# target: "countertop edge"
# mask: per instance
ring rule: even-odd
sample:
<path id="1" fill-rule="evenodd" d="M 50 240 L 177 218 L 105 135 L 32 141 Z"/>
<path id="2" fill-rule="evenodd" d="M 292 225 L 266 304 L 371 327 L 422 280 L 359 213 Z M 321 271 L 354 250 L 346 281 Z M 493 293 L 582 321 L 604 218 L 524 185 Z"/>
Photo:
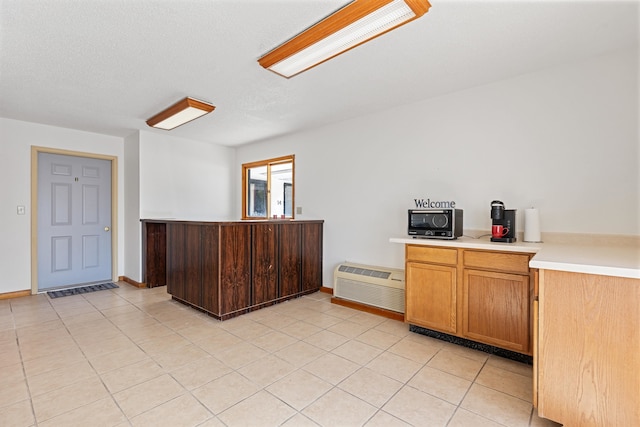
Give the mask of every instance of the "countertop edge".
<path id="1" fill-rule="evenodd" d="M 534 258 L 529 263 L 530 268 L 578 273 L 600 275 L 616 277 L 620 277 L 636 279 L 640 279 L 640 269 L 606 266 L 602 265 L 578 264 L 564 262 L 544 261 L 539 261 Z"/>
<path id="2" fill-rule="evenodd" d="M 180 219 L 168 218 L 166 219 L 145 218 L 138 220 L 142 223 L 181 223 L 200 224 L 213 225 L 220 224 L 218 225 L 241 224 L 261 224 L 272 223 L 276 224 L 299 223 L 324 223 L 324 219 L 263 219 L 241 220 L 202 220 Z"/>
<path id="3" fill-rule="evenodd" d="M 541 245 L 538 243 L 518 242 L 512 243 L 504 243 L 492 242 L 487 239 L 484 240 L 480 239 L 464 238 L 451 240 L 439 239 L 430 239 L 412 238 L 391 238 L 388 240 L 392 243 L 411 244 L 422 245 L 448 247 L 455 247 L 469 249 L 479 249 L 510 252 L 531 253 L 536 253 L 541 250 Z"/>
<path id="4" fill-rule="evenodd" d="M 640 265 L 629 262 L 630 266 L 616 265 L 620 260 L 610 255 L 604 256 L 601 252 L 602 248 L 576 244 L 572 245 L 548 243 L 530 243 L 526 242 L 504 243 L 491 242 L 487 239 L 462 238 L 453 240 L 431 239 L 418 239 L 406 238 L 390 238 L 389 242 L 393 243 L 423 245 L 499 251 L 519 253 L 530 253 L 534 254 L 529 263 L 530 268 L 551 270 L 629 278 L 640 279 Z M 574 249 L 583 253 L 587 252 L 589 262 L 575 262 L 558 254 L 558 248 L 565 252 Z M 620 248 L 621 251 L 629 251 L 632 256 L 636 254 L 640 255 L 637 247 Z"/>

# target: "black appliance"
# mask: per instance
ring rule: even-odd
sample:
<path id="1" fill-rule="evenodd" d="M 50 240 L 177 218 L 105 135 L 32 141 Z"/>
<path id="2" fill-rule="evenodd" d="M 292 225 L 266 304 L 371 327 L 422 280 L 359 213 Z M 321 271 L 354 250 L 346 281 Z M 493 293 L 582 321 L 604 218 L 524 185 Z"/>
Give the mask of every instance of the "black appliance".
<path id="1" fill-rule="evenodd" d="M 497 200 L 491 201 L 491 212 L 492 226 L 501 226 L 508 230 L 499 237 L 492 235 L 490 240 L 494 242 L 501 242 L 512 243 L 516 241 L 516 209 L 505 209 L 504 202 Z"/>
<path id="2" fill-rule="evenodd" d="M 445 239 L 455 239 L 462 236 L 463 228 L 463 210 L 459 209 L 410 209 L 408 212 L 408 235 L 415 237 Z"/>

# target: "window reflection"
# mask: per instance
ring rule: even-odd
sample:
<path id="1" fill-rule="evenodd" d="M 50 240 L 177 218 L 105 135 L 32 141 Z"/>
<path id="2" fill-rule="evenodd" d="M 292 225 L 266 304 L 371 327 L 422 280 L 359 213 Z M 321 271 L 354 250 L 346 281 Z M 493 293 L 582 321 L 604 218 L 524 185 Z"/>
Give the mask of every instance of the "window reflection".
<path id="1" fill-rule="evenodd" d="M 293 174 L 294 170 L 294 155 L 280 158 L 262 161 L 243 165 L 243 202 L 243 218 L 293 218 L 294 190 Z"/>
<path id="2" fill-rule="evenodd" d="M 248 171 L 248 208 L 247 215 L 251 217 L 266 217 L 268 213 L 267 210 L 267 169 L 266 165 L 261 167 L 251 168 Z"/>

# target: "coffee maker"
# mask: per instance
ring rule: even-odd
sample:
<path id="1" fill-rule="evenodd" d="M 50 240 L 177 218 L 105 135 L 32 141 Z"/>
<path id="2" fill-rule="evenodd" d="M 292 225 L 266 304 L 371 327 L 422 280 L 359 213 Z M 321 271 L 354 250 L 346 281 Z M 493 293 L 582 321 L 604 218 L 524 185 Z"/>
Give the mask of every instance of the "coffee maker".
<path id="1" fill-rule="evenodd" d="M 503 201 L 495 200 L 491 202 L 492 235 L 490 240 L 494 242 L 501 242 L 512 243 L 516 241 L 516 209 L 505 209 Z"/>

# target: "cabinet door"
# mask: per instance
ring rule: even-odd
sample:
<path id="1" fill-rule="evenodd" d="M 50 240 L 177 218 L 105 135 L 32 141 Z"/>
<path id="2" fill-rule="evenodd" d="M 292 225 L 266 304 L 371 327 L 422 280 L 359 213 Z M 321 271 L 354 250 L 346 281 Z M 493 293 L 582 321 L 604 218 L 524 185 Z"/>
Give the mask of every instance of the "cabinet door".
<path id="1" fill-rule="evenodd" d="M 322 273 L 323 223 L 308 223 L 302 225 L 302 237 L 303 241 L 302 256 L 302 291 L 318 290 L 322 285 Z"/>
<path id="2" fill-rule="evenodd" d="M 463 337 L 523 353 L 529 353 L 530 331 L 530 281 L 529 276 L 465 269 L 464 274 L 463 307 Z"/>
<path id="3" fill-rule="evenodd" d="M 452 267 L 412 262 L 407 262 L 406 267 L 406 311 L 405 316 L 406 322 L 420 326 L 452 334 L 456 334 L 456 268 Z"/>
<path id="4" fill-rule="evenodd" d="M 167 292 L 179 299 L 185 300 L 185 265 L 184 250 L 186 237 L 184 224 L 167 224 L 166 228 L 167 238 L 167 262 L 166 266 L 167 288 Z"/>
<path id="5" fill-rule="evenodd" d="M 194 224 L 167 224 L 167 292 L 175 297 L 199 307 L 202 306 L 201 278 L 202 258 L 201 226 Z"/>
<path id="6" fill-rule="evenodd" d="M 188 224 L 184 226 L 184 250 L 181 255 L 184 257 L 184 299 L 200 308 L 202 304 L 201 299 L 201 279 L 200 275 L 201 263 L 201 225 Z"/>
<path id="7" fill-rule="evenodd" d="M 201 249 L 202 253 L 201 257 L 202 263 L 201 270 L 202 274 L 201 283 L 201 288 L 202 298 L 201 296 L 202 308 L 217 315 L 220 315 L 219 294 L 218 280 L 219 274 L 218 253 L 219 249 L 218 242 L 218 235 L 219 229 L 218 225 L 203 225 L 201 228 Z"/>
<path id="8" fill-rule="evenodd" d="M 253 267 L 252 270 L 253 294 L 253 304 L 261 304 L 276 299 L 277 295 L 277 238 L 276 240 L 278 225 L 273 224 L 257 224 L 253 226 L 252 237 L 253 241 L 252 250 Z"/>
<path id="9" fill-rule="evenodd" d="M 166 224 L 162 223 L 157 223 L 143 222 L 142 226 L 143 232 L 143 257 L 144 275 L 143 280 L 149 288 L 154 287 L 166 285 L 166 260 L 167 256 L 166 245 Z"/>
<path id="10" fill-rule="evenodd" d="M 220 291 L 221 315 L 223 315 L 247 308 L 250 304 L 250 290 L 251 252 L 250 248 L 251 238 L 251 228 L 249 224 L 235 224 L 220 226 L 220 266 Z"/>
<path id="11" fill-rule="evenodd" d="M 280 297 L 284 297 L 294 295 L 300 292 L 301 276 L 301 228 L 300 224 L 281 224 L 279 230 L 279 277 Z"/>

